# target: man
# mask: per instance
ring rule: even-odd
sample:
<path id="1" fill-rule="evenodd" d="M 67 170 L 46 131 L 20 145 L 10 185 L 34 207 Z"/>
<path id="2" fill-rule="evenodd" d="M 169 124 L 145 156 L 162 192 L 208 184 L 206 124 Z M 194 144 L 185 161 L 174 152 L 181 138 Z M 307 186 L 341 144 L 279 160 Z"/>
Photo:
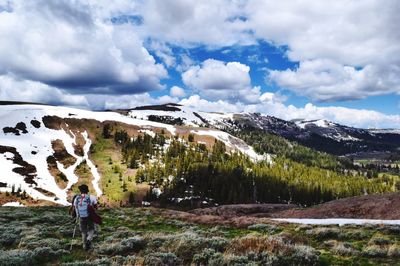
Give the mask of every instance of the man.
<path id="1" fill-rule="evenodd" d="M 93 238 L 95 232 L 95 228 L 94 223 L 90 217 L 89 210 L 90 206 L 96 209 L 97 207 L 97 200 L 95 196 L 88 194 L 89 190 L 87 185 L 84 184 L 79 186 L 80 195 L 76 195 L 73 200 L 73 204 L 76 214 L 79 219 L 80 225 L 80 230 L 82 235 L 83 247 L 85 250 L 89 250 L 91 247 L 91 242 Z"/>

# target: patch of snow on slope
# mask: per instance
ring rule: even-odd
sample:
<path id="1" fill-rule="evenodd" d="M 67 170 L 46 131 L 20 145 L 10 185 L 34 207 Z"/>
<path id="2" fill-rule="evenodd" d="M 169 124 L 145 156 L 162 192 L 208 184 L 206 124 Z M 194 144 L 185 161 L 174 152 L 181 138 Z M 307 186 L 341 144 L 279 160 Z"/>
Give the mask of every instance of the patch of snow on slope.
<path id="1" fill-rule="evenodd" d="M 141 133 L 144 133 L 152 137 L 153 139 L 156 135 L 156 133 L 150 130 L 146 129 L 142 129 L 138 131 Z"/>
<path id="2" fill-rule="evenodd" d="M 340 225 L 340 226 L 348 224 L 362 225 L 365 224 L 373 224 L 377 225 L 381 224 L 392 225 L 400 225 L 400 220 L 389 220 L 367 219 L 358 219 L 342 218 L 320 219 L 295 218 L 284 218 L 280 219 L 270 219 L 272 220 L 281 222 L 296 223 L 301 224 L 322 225 Z"/>
<path id="3" fill-rule="evenodd" d="M 261 155 L 255 152 L 253 148 L 245 143 L 244 141 L 233 136 L 225 132 L 216 130 L 191 130 L 191 133 L 199 135 L 206 135 L 214 137 L 214 138 L 223 142 L 229 147 L 241 152 L 246 155 L 250 157 L 253 161 L 267 160 L 268 163 L 272 163 L 272 159 L 270 155 L 269 154 L 265 155 Z"/>
<path id="4" fill-rule="evenodd" d="M 333 127 L 336 125 L 333 123 L 323 119 L 318 119 L 320 120 L 303 120 L 295 121 L 296 125 L 301 128 L 304 129 L 309 125 L 314 125 L 318 127 L 325 128 Z"/>
<path id="5" fill-rule="evenodd" d="M 89 152 L 91 144 L 92 143 L 89 137 L 88 138 L 88 134 L 86 131 L 82 134 L 86 143 L 84 147 L 84 158 L 91 171 L 92 175 L 94 178 L 92 182 L 93 187 L 96 192 L 97 196 L 101 196 L 102 194 L 102 192 L 99 186 L 99 183 L 101 178 L 98 172 L 96 167 L 93 163 L 89 158 Z"/>
<path id="6" fill-rule="evenodd" d="M 165 116 L 171 117 L 175 119 L 181 118 L 184 124 L 188 126 L 198 127 L 203 125 L 206 123 L 202 119 L 206 120 L 209 124 L 213 125 L 217 125 L 223 122 L 224 119 L 232 119 L 234 114 L 226 114 L 212 113 L 197 111 L 189 107 L 183 106 L 174 107 L 177 108 L 181 110 L 179 111 L 152 110 L 132 110 L 128 113 L 130 117 L 134 117 L 139 119 L 148 120 L 150 115 L 154 115 L 162 117 Z"/>
<path id="7" fill-rule="evenodd" d="M 24 207 L 24 205 L 19 202 L 9 202 L 2 205 L 4 207 Z"/>

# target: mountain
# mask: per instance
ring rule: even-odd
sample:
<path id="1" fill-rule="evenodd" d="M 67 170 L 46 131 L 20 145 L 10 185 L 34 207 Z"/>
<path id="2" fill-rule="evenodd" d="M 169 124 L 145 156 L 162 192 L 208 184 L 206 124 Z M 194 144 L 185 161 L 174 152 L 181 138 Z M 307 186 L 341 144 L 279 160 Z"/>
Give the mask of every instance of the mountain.
<path id="1" fill-rule="evenodd" d="M 211 147 L 216 140 L 223 142 L 228 151 L 244 153 L 253 160 L 272 159 L 255 153 L 253 149 L 241 140 L 227 133 L 218 130 L 183 127 L 137 119 L 125 116 L 115 112 L 95 112 L 70 108 L 29 104 L 5 103 L 0 106 L 0 167 L 2 171 L 0 178 L 0 191 L 12 193 L 23 192 L 25 197 L 61 204 L 68 204 L 68 197 L 72 191 L 81 180 L 83 176 L 91 179 L 91 188 L 98 196 L 102 196 L 101 179 L 105 170 L 97 166 L 100 162 L 92 159 L 94 144 L 98 144 L 99 137 L 107 126 L 128 131 L 133 135 L 149 135 L 154 136 L 161 133 L 167 136 L 176 136 L 183 139 L 189 135 L 193 135 L 197 141 Z M 122 156 L 114 151 L 111 157 L 118 157 Z M 118 149 L 111 143 L 112 149 Z"/>
<path id="2" fill-rule="evenodd" d="M 120 206 L 132 204 L 156 204 L 189 208 L 222 204 L 253 203 L 290 203 L 310 205 L 345 197 L 396 190 L 397 178 L 390 176 L 381 176 L 335 156 L 316 151 L 289 140 L 292 136 L 307 140 L 319 135 L 292 122 L 258 114 L 227 114 L 200 112 L 175 104 L 171 104 L 130 109 L 98 112 L 63 107 L 29 104 L 5 103 L 0 106 L 0 166 L 2 170 L 0 177 L 0 204 L 46 205 L 57 204 L 67 205 L 81 183 L 88 184 L 91 192 L 98 195 L 102 203 L 111 206 Z"/>
<path id="3" fill-rule="evenodd" d="M 167 123 L 202 127 L 204 126 L 217 128 L 231 133 L 243 129 L 260 129 L 267 133 L 283 137 L 291 141 L 295 141 L 305 146 L 321 151 L 336 155 L 347 155 L 352 158 L 369 157 L 372 152 L 372 156 L 383 155 L 388 158 L 392 155 L 396 157 L 399 151 L 400 143 L 400 130 L 392 129 L 381 130 L 371 129 L 360 129 L 342 125 L 325 120 L 306 120 L 300 119 L 292 121 L 286 121 L 272 116 L 262 115 L 258 113 L 251 113 L 229 114 L 199 112 L 187 107 L 175 104 L 167 104 L 155 106 L 145 106 L 133 109 L 127 110 L 126 114 L 132 117 L 154 121 L 163 121 Z"/>

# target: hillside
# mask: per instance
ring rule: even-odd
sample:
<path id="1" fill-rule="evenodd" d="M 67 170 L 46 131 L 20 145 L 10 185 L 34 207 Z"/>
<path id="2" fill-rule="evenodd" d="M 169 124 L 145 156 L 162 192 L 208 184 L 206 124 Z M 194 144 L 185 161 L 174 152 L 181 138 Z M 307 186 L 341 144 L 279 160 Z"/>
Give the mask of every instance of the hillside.
<path id="1" fill-rule="evenodd" d="M 288 140 L 297 142 L 310 148 L 336 155 L 347 155 L 351 158 L 365 156 L 374 152 L 387 153 L 384 158 L 389 160 L 391 156 L 397 158 L 400 145 L 400 135 L 398 130 L 388 129 L 389 130 L 362 129 L 350 127 L 324 120 L 304 120 L 300 119 L 293 121 L 287 121 L 271 116 L 267 116 L 256 113 L 227 114 L 200 112 L 187 107 L 174 104 L 167 104 L 156 106 L 143 106 L 135 109 L 125 110 L 125 113 L 132 117 L 155 121 L 166 121 L 172 124 L 182 124 L 194 126 L 209 126 L 230 132 L 242 129 L 257 129 L 272 134 L 283 137 Z"/>
<path id="2" fill-rule="evenodd" d="M 184 138 L 191 134 L 199 141 L 211 148 L 216 140 L 223 142 L 229 151 L 237 151 L 245 154 L 254 160 L 264 158 L 255 153 L 253 149 L 242 141 L 226 133 L 216 130 L 182 127 L 130 118 L 113 112 L 94 112 L 68 108 L 36 105 L 14 105 L 0 105 L 0 161 L 2 172 L 0 179 L 0 191 L 12 194 L 23 194 L 22 198 L 48 201 L 61 204 L 68 204 L 68 194 L 81 182 L 90 183 L 92 190 L 99 196 L 103 195 L 104 185 L 104 178 L 110 170 L 104 165 L 104 161 L 120 161 L 113 165 L 116 174 L 124 175 L 129 173 L 128 169 L 123 173 L 120 169 L 121 154 L 116 144 L 111 140 L 103 138 L 105 126 L 126 130 L 133 136 L 138 136 L 162 134 L 167 137 L 174 136 Z M 96 154 L 96 149 L 101 151 Z"/>
<path id="3" fill-rule="evenodd" d="M 336 199 L 366 194 L 396 191 L 399 186 L 398 177 L 359 167 L 347 160 L 311 149 L 273 134 L 267 134 L 260 128 L 242 127 L 232 124 L 232 119 L 238 119 L 238 115 L 229 115 L 213 113 L 193 112 L 188 108 L 177 105 L 169 105 L 137 108 L 133 110 L 98 112 L 61 107 L 23 104 L 0 105 L 0 164 L 5 173 L 0 176 L 0 203 L 17 202 L 27 205 L 59 204 L 66 205 L 80 183 L 88 184 L 91 191 L 99 196 L 102 203 L 109 206 L 122 206 L 147 204 L 188 209 L 226 204 L 251 203 L 293 203 L 307 206 Z"/>
<path id="4" fill-rule="evenodd" d="M 306 209 L 294 209 L 275 213 L 271 216 L 282 218 L 352 218 L 375 219 L 400 220 L 400 192 L 392 193 L 370 195 L 341 199 L 314 206 Z"/>
<path id="5" fill-rule="evenodd" d="M 82 250 L 80 239 L 72 236 L 74 225 L 65 208 L 56 207 L 22 208 L 1 207 L 0 212 L 0 265 L 24 266 L 29 265 L 61 265 L 65 266 L 80 265 L 231 265 L 384 265 L 397 265 L 400 253 L 398 233 L 398 226 L 388 225 L 347 225 L 343 226 L 331 225 L 320 226 L 316 225 L 301 225 L 280 223 L 264 218 L 247 217 L 229 218 L 201 215 L 155 208 L 123 208 L 103 209 L 99 211 L 104 220 L 99 236 L 93 242 L 93 250 L 86 252 Z"/>

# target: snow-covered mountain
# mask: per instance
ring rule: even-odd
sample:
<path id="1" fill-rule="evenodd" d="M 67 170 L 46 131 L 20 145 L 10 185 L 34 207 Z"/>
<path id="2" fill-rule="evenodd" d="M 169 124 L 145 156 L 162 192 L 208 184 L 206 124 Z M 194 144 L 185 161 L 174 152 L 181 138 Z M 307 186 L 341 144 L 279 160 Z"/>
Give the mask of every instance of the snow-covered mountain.
<path id="1" fill-rule="evenodd" d="M 392 152 L 397 151 L 400 146 L 400 130 L 372 130 L 355 128 L 339 124 L 325 120 L 304 120 L 300 119 L 291 121 L 287 121 L 271 116 L 254 113 L 224 114 L 203 112 L 190 108 L 176 104 L 164 104 L 166 105 L 148 106 L 144 106 L 129 110 L 125 110 L 125 113 L 132 117 L 142 119 L 156 121 L 163 121 L 167 123 L 201 127 L 202 126 L 212 127 L 230 132 L 240 129 L 249 128 L 262 130 L 269 133 L 284 137 L 289 140 L 296 141 L 308 147 L 334 154 L 339 155 L 351 154 L 361 152 L 384 151 L 388 151 Z"/>
<path id="2" fill-rule="evenodd" d="M 0 105 L 0 192 L 24 191 L 30 197 L 34 199 L 43 200 L 65 205 L 68 205 L 68 194 L 72 186 L 78 182 L 79 178 L 75 171 L 84 160 L 90 170 L 92 178 L 91 185 L 98 197 L 103 193 L 99 182 L 102 177 L 101 173 L 92 159 L 90 153 L 91 146 L 96 137 L 93 132 L 101 127 L 106 123 L 112 123 L 120 127 L 127 128 L 136 134 L 153 134 L 162 130 L 166 134 L 179 136 L 193 134 L 199 140 L 212 142 L 216 139 L 224 142 L 228 150 L 244 153 L 254 160 L 260 160 L 264 159 L 271 160 L 270 156 L 261 156 L 243 141 L 225 132 L 216 129 L 202 128 L 197 127 L 201 120 L 198 116 L 181 111 L 189 125 L 197 125 L 193 127 L 172 125 L 166 123 L 154 122 L 142 118 L 151 112 L 141 111 L 141 117 L 138 113 L 126 115 L 115 112 L 96 112 L 63 107 L 58 107 L 41 105 L 17 104 Z M 214 116 L 210 114 L 206 119 L 210 119 Z M 60 181 L 61 176 L 64 180 Z"/>

